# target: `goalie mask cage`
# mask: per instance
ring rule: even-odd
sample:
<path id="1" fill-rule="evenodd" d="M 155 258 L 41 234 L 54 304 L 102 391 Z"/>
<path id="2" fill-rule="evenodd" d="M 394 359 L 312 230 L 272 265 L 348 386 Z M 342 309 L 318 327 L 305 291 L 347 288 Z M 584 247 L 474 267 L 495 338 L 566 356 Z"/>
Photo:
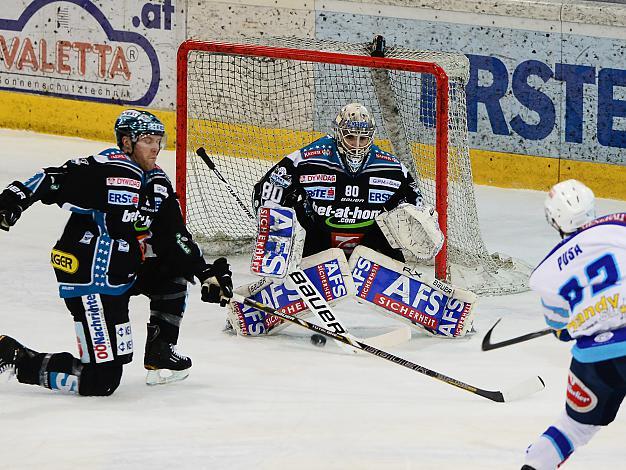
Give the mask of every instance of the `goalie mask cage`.
<path id="1" fill-rule="evenodd" d="M 220 42 L 185 41 L 179 48 L 177 62 L 177 159 L 176 184 L 188 228 L 208 254 L 228 254 L 250 249 L 256 230 L 256 222 L 249 219 L 227 188 L 194 152 L 203 146 L 221 174 L 252 213 L 252 190 L 255 183 L 280 159 L 331 131 L 333 121 L 341 107 L 350 102 L 361 102 L 371 111 L 377 124 L 376 144 L 398 156 L 416 180 L 427 203 L 436 207 L 446 242 L 435 260 L 436 276 L 481 294 L 500 294 L 526 290 L 530 267 L 516 260 L 488 253 L 480 235 L 470 163 L 466 119 L 465 88 L 469 71 L 468 59 L 461 54 L 411 50 L 393 47 L 385 51 L 385 57 L 372 57 L 370 44 L 357 44 L 289 38 L 265 38 Z"/>

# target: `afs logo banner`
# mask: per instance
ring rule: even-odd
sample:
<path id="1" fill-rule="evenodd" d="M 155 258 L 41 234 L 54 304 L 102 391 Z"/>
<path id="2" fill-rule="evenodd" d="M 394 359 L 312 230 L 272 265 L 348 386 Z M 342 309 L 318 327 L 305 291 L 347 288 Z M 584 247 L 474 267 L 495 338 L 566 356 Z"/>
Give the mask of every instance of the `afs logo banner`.
<path id="1" fill-rule="evenodd" d="M 123 0 L 117 2 L 79 0 L 19 0 L 5 5 L 0 16 L 0 89 L 107 103 L 173 108 L 174 93 L 159 88 L 160 81 L 173 82 L 175 73 L 175 52 L 178 41 L 174 18 L 175 10 L 171 0 L 162 0 L 158 3 Z"/>

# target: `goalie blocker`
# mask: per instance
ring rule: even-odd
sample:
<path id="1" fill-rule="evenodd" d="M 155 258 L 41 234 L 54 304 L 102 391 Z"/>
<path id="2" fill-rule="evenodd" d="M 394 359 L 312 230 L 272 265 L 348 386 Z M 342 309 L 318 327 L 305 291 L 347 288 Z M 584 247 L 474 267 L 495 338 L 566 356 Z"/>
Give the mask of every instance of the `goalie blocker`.
<path id="1" fill-rule="evenodd" d="M 284 278 L 288 272 L 297 268 L 300 263 L 304 246 L 305 232 L 298 222 L 294 209 L 283 207 L 267 201 L 266 204 L 259 209 L 258 218 L 257 236 L 251 262 L 250 270 L 254 274 L 265 277 L 274 277 L 280 279 Z"/>

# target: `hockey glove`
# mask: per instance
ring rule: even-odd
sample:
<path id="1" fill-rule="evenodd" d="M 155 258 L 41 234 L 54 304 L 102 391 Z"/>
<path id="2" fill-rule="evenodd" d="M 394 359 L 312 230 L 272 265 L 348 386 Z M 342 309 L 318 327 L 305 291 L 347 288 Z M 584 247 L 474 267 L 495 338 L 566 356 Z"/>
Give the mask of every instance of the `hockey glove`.
<path id="1" fill-rule="evenodd" d="M 561 341 L 566 342 L 573 340 L 573 339 L 570 335 L 568 330 L 566 329 L 559 329 L 557 330 L 553 330 L 552 332 L 555 337 Z"/>
<path id="2" fill-rule="evenodd" d="M 7 231 L 14 225 L 20 217 L 22 213 L 29 205 L 29 198 L 32 192 L 21 183 L 17 182 L 14 182 L 7 187 L 0 195 L 0 229 Z"/>
<path id="3" fill-rule="evenodd" d="M 229 302 L 225 299 L 231 298 L 233 294 L 233 286 L 231 277 L 232 273 L 229 269 L 229 264 L 225 258 L 217 258 L 212 265 L 207 265 L 197 276 L 202 283 L 201 292 L 201 298 L 203 302 L 218 303 L 223 307 Z"/>

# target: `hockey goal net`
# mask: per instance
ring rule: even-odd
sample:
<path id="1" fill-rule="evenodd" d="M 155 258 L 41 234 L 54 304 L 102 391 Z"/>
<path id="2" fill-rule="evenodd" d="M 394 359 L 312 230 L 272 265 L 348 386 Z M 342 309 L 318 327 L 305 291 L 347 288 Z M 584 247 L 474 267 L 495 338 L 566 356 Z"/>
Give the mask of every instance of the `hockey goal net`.
<path id="1" fill-rule="evenodd" d="M 273 38 L 221 42 L 185 41 L 178 50 L 177 117 L 177 166 L 176 183 L 188 227 L 207 252 L 229 254 L 249 249 L 255 233 L 255 223 L 241 206 L 252 212 L 252 187 L 280 158 L 330 132 L 332 121 L 342 106 L 353 101 L 363 103 L 373 114 L 377 124 L 377 145 L 397 155 L 413 175 L 427 202 L 436 207 L 446 243 L 434 262 L 436 276 L 485 295 L 525 291 L 529 268 L 519 261 L 487 253 L 479 229 L 468 147 L 465 94 L 469 65 L 465 55 L 390 47 L 381 58 L 381 40 L 372 57 L 373 44 L 353 44 L 325 41 Z M 199 146 L 205 149 L 230 188 L 195 154 Z"/>

